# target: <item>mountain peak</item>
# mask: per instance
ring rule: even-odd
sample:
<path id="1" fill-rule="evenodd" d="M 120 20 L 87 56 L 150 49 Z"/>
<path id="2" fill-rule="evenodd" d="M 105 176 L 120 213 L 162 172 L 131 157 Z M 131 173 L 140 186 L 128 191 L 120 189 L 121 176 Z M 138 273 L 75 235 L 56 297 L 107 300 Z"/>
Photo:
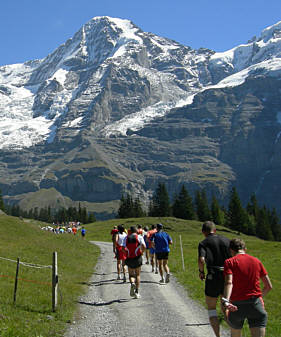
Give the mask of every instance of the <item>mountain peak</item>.
<path id="1" fill-rule="evenodd" d="M 261 39 L 265 42 L 266 42 L 272 38 L 274 39 L 279 38 L 281 38 L 281 21 L 280 21 L 275 24 L 264 29 L 261 34 Z"/>

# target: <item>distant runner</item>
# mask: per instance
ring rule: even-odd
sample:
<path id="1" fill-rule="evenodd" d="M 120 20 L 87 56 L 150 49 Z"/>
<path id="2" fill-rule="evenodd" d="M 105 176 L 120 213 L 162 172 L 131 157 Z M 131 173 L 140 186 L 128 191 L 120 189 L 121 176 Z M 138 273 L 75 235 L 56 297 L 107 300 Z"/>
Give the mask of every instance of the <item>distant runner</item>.
<path id="1" fill-rule="evenodd" d="M 113 249 L 114 256 L 116 259 L 116 246 L 115 248 L 116 242 L 116 235 L 118 232 L 117 226 L 114 226 L 110 233 L 112 237 Z"/>
<path id="2" fill-rule="evenodd" d="M 151 240 L 155 249 L 156 258 L 158 262 L 160 275 L 161 277 L 160 284 L 169 283 L 170 279 L 170 273 L 168 265 L 168 257 L 170 250 L 169 245 L 172 244 L 172 240 L 170 236 L 165 232 L 163 230 L 163 226 L 161 223 L 157 224 L 157 232 L 152 235 Z M 164 280 L 164 275 L 163 268 L 166 274 L 166 276 Z"/>
<path id="3" fill-rule="evenodd" d="M 124 242 L 123 247 L 123 251 L 128 253 L 128 256 L 125 262 L 126 265 L 128 266 L 129 278 L 131 285 L 130 292 L 130 296 L 136 298 L 136 299 L 140 298 L 139 290 L 140 284 L 140 276 L 142 261 L 142 254 L 145 249 L 145 244 L 144 240 L 142 236 L 137 234 L 137 229 L 134 225 L 130 229 L 131 234 L 127 236 Z"/>
<path id="4" fill-rule="evenodd" d="M 156 233 L 156 226 L 153 224 L 151 227 L 151 231 L 150 229 L 147 233 L 147 239 L 149 243 L 149 250 L 150 260 L 152 268 L 152 272 L 156 271 L 155 272 L 157 275 L 158 273 L 158 268 L 157 261 L 155 257 L 155 250 L 153 246 L 152 245 L 151 238 L 154 233 Z"/>
<path id="5" fill-rule="evenodd" d="M 123 226 L 119 224 L 118 228 L 118 232 L 115 236 L 116 257 L 117 259 L 117 280 L 121 280 L 121 269 L 122 267 L 123 277 L 123 281 L 125 284 L 126 280 L 126 274 L 125 261 L 127 257 L 127 256 L 126 252 L 123 251 L 124 241 L 126 240 L 127 234 L 126 234 Z"/>

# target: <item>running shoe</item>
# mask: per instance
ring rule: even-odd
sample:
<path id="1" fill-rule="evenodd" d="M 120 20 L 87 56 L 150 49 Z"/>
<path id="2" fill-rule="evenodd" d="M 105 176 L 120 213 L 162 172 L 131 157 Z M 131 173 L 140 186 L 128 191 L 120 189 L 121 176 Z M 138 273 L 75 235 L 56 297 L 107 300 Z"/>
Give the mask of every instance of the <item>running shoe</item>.
<path id="1" fill-rule="evenodd" d="M 136 286 L 133 282 L 131 285 L 130 292 L 130 296 L 133 297 L 135 296 L 135 292 Z"/>
<path id="2" fill-rule="evenodd" d="M 125 284 L 126 282 L 126 276 L 124 274 L 123 281 Z"/>
<path id="3" fill-rule="evenodd" d="M 152 267 L 152 272 L 154 272 L 154 267 Z"/>
<path id="4" fill-rule="evenodd" d="M 160 284 L 165 284 L 165 281 L 163 277 L 160 281 Z"/>
<path id="5" fill-rule="evenodd" d="M 141 298 L 141 295 L 139 293 L 135 293 L 134 298 L 137 299 Z"/>
<path id="6" fill-rule="evenodd" d="M 121 280 L 121 278 L 119 274 L 118 275 L 117 280 Z"/>
<path id="7" fill-rule="evenodd" d="M 158 269 L 156 269 L 155 272 L 155 274 L 158 274 Z"/>
<path id="8" fill-rule="evenodd" d="M 169 283 L 170 281 L 170 274 L 167 274 L 166 277 L 166 283 Z"/>

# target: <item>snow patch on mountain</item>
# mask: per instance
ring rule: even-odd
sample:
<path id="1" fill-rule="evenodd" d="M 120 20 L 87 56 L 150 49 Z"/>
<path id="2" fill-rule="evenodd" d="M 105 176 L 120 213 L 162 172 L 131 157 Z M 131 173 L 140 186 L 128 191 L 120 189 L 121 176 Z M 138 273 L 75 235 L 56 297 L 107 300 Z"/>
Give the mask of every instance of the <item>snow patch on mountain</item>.
<path id="1" fill-rule="evenodd" d="M 68 115 L 68 105 L 76 99 L 74 106 L 91 104 L 103 89 L 103 80 L 111 64 L 124 66 L 138 72 L 139 76 L 149 82 L 151 92 L 157 92 L 160 98 L 158 102 L 124 117 L 104 127 L 103 131 L 106 136 L 117 135 L 126 135 L 128 130 L 137 131 L 153 120 L 166 114 L 173 108 L 191 104 L 195 95 L 200 92 L 213 88 L 234 87 L 242 84 L 249 76 L 267 75 L 281 77 L 281 21 L 274 25 L 263 30 L 261 37 L 222 53 L 215 53 L 209 58 L 210 53 L 193 51 L 173 41 L 149 33 L 144 33 L 130 21 L 116 18 L 104 17 L 98 17 L 91 20 L 86 24 L 69 40 L 44 59 L 25 63 L 5 66 L 0 67 L 0 148 L 20 148 L 32 146 L 43 141 L 52 142 L 56 136 L 57 128 L 74 128 L 74 134 L 80 132 L 85 115 L 81 113 Z M 51 105 L 45 104 L 44 97 L 39 102 L 40 107 L 47 105 L 48 111 L 38 109 L 40 116 L 34 118 L 33 111 L 35 96 L 43 83 L 47 86 L 56 80 L 59 90 L 52 92 L 52 100 Z M 73 65 L 80 71 L 88 72 L 95 68 L 91 79 L 91 87 L 80 89 L 86 84 L 78 81 L 80 74 L 69 71 Z M 143 49 L 152 63 L 151 67 L 140 64 L 131 55 Z M 223 70 L 223 76 L 217 79 L 218 83 L 214 85 L 208 74 L 209 68 Z M 279 123 L 281 117 L 277 116 Z M 150 44 L 145 44 L 148 39 Z M 77 82 L 71 80 L 77 78 Z M 31 77 L 36 80 L 30 81 Z"/>
<path id="2" fill-rule="evenodd" d="M 104 135 L 107 137 L 114 135 L 119 135 L 126 136 L 128 130 L 137 131 L 143 128 L 147 124 L 156 118 L 162 117 L 173 108 L 178 108 L 192 103 L 194 94 L 188 96 L 184 99 L 179 100 L 178 102 L 159 102 L 151 106 L 145 108 L 135 113 L 129 115 L 116 122 L 107 125 L 103 130 Z"/>

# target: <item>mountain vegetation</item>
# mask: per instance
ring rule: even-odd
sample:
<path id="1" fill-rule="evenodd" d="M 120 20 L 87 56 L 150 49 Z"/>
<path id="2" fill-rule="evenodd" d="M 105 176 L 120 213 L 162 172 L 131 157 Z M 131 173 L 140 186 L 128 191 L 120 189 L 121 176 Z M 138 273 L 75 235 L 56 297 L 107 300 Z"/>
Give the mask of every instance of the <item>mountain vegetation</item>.
<path id="1" fill-rule="evenodd" d="M 243 233 L 249 235 L 254 235 L 265 240 L 270 240 L 281 241 L 281 225 L 275 209 L 271 210 L 265 206 L 259 206 L 255 195 L 251 195 L 251 199 L 244 209 L 239 196 L 235 187 L 232 188 L 227 208 L 222 207 L 213 195 L 210 206 L 204 190 L 198 190 L 195 194 L 194 201 L 184 185 L 181 186 L 179 193 L 174 195 L 174 200 L 170 201 L 165 184 L 160 182 L 151 201 L 147 215 L 154 217 L 167 217 L 171 216 L 182 219 L 191 220 L 197 220 L 201 222 L 209 220 L 214 221 L 217 225 L 221 225 L 231 229 L 239 233 Z M 145 213 L 143 204 L 141 205 L 139 199 L 134 200 L 130 194 L 121 197 L 118 214 L 119 218 L 131 218 L 129 217 L 139 218 L 143 217 Z"/>

